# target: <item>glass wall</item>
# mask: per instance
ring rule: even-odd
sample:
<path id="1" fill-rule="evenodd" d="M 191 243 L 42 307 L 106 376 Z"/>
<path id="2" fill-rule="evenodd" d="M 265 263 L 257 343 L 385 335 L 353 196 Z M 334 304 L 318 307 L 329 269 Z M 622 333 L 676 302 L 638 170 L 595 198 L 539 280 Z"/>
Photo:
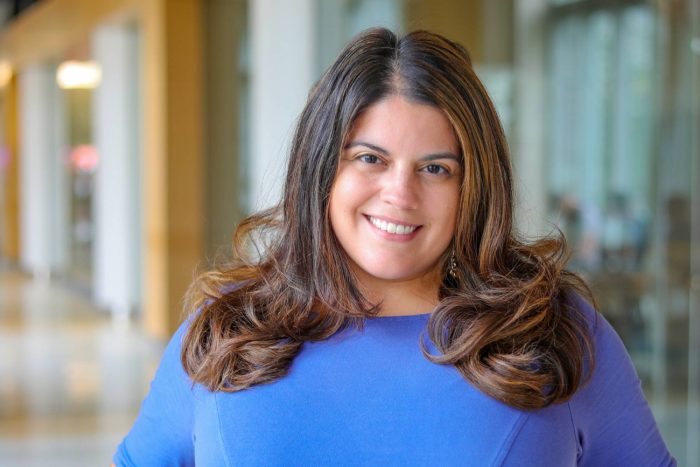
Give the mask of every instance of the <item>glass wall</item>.
<path id="1" fill-rule="evenodd" d="M 622 336 L 637 362 L 641 377 L 648 382 L 651 376 L 648 315 L 654 312 L 645 298 L 654 291 L 654 269 L 647 267 L 654 262 L 651 249 L 655 186 L 652 176 L 655 150 L 654 119 L 655 62 L 654 35 L 656 26 L 652 9 L 645 5 L 632 5 L 628 8 L 552 11 L 548 43 L 548 79 L 552 94 L 547 106 L 549 112 L 547 141 L 549 214 L 551 219 L 564 231 L 574 252 L 570 266 L 585 273 L 594 289 L 601 308 Z"/>
<path id="2" fill-rule="evenodd" d="M 98 160 L 97 152 L 92 142 L 92 88 L 67 88 L 62 90 L 65 100 L 66 122 L 68 136 L 64 165 L 68 173 L 69 195 L 68 211 L 69 219 L 69 248 L 67 272 L 73 281 L 89 291 L 91 286 L 93 270 L 93 234 L 94 228 L 93 209 L 94 173 Z"/>

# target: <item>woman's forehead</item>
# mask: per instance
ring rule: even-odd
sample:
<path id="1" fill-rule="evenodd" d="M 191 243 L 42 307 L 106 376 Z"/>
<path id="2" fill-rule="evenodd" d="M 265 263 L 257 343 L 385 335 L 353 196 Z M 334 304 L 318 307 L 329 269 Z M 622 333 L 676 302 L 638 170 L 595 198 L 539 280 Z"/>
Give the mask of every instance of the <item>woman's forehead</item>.
<path id="1" fill-rule="evenodd" d="M 415 102 L 400 96 L 390 96 L 374 103 L 362 111 L 353 122 L 345 142 L 345 147 L 356 142 L 366 142 L 389 150 L 393 148 L 405 150 L 411 148 L 416 151 L 441 152 L 452 152 L 459 155 L 459 143 L 452 125 L 443 110 L 436 106 Z"/>

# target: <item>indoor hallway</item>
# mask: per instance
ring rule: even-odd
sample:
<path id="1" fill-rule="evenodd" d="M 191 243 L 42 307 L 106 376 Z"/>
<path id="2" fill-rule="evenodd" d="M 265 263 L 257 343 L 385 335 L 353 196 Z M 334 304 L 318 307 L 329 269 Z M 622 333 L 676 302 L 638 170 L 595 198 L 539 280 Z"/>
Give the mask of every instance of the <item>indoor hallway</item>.
<path id="1" fill-rule="evenodd" d="M 61 466 L 93 466 L 108 465 L 116 446 L 131 425 L 157 365 L 163 346 L 145 335 L 136 324 L 112 321 L 108 314 L 96 308 L 89 300 L 63 286 L 32 281 L 27 275 L 6 267 L 0 267 L 0 412 L 0 467 Z"/>

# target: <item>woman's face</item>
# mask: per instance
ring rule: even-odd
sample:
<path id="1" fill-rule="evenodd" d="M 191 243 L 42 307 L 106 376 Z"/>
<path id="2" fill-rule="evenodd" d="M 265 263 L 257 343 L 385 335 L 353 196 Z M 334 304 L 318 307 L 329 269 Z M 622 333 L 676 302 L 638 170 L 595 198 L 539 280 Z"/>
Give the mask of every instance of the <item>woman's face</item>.
<path id="1" fill-rule="evenodd" d="M 330 220 L 334 233 L 351 261 L 351 265 L 364 285 L 374 288 L 388 282 L 431 279 L 436 287 L 442 278 L 439 260 L 450 244 L 454 233 L 460 194 L 461 172 L 461 158 L 456 138 L 449 122 L 441 110 L 436 107 L 411 102 L 399 96 L 391 96 L 371 106 L 357 118 L 342 153 L 330 200 Z"/>

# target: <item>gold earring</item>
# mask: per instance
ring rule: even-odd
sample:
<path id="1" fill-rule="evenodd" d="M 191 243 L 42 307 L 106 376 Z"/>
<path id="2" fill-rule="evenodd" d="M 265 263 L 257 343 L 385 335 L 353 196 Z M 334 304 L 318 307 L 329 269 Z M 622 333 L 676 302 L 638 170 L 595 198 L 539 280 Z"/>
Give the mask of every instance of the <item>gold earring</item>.
<path id="1" fill-rule="evenodd" d="M 456 257 L 453 250 L 448 263 L 448 274 L 454 279 L 458 278 L 457 277 L 457 270 L 458 266 L 457 262 Z"/>

